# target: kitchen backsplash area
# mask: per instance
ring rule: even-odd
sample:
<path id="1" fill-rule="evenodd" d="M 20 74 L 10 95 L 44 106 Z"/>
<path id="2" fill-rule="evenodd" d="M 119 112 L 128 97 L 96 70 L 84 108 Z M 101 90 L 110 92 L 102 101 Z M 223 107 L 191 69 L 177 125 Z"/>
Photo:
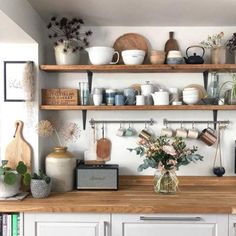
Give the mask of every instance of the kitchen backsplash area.
<path id="1" fill-rule="evenodd" d="M 213 111 L 203 111 L 199 110 L 193 111 L 184 110 L 160 111 L 151 110 L 139 111 L 87 111 L 87 119 L 86 130 L 83 130 L 82 121 L 82 115 L 81 111 L 43 111 L 36 108 L 40 117 L 45 118 L 52 118 L 63 123 L 64 121 L 79 122 L 81 131 L 78 143 L 69 144 L 68 149 L 81 159 L 85 156 L 90 159 L 95 150 L 93 138 L 94 132 L 89 123 L 89 119 L 102 120 L 145 120 L 154 119 L 156 123 L 152 126 L 146 125 L 149 131 L 159 135 L 163 127 L 163 119 L 174 120 L 213 120 Z M 93 32 L 90 42 L 90 46 L 107 46 L 111 47 L 116 39 L 123 34 L 131 32 L 143 35 L 149 42 L 149 49 L 163 50 L 165 43 L 169 36 L 169 31 L 174 31 L 183 56 L 187 47 L 198 44 L 209 35 L 224 31 L 226 39 L 236 30 L 236 27 L 89 27 Z M 165 89 L 174 88 L 181 90 L 191 84 L 199 84 L 203 87 L 203 73 L 108 73 L 93 73 L 93 88 L 116 89 L 122 90 L 136 84 L 145 84 L 146 80 L 157 87 L 161 87 Z M 120 136 L 116 134 L 121 125 L 119 124 L 105 124 L 105 135 L 111 142 L 111 160 L 106 163 L 113 164 L 120 164 L 120 175 L 153 175 L 153 170 L 149 169 L 139 173 L 137 169 L 141 162 L 140 158 L 126 149 L 137 146 L 138 135 L 126 136 Z M 230 120 L 230 124 L 225 131 L 222 138 L 223 164 L 226 170 L 226 175 L 234 175 L 234 145 L 236 126 L 235 111 L 218 111 L 218 120 Z M 204 160 L 196 165 L 194 164 L 184 167 L 178 172 L 178 175 L 213 175 L 212 171 L 216 147 L 207 145 L 200 140 L 187 139 L 187 144 L 198 146 L 198 152 L 204 156 Z M 43 73 L 39 79 L 43 81 L 44 85 L 37 89 L 46 88 L 66 88 L 79 89 L 79 82 L 86 82 L 87 73 Z M 40 147 L 43 151 L 43 156 L 35 157 L 40 159 L 43 164 L 45 156 L 52 150 L 53 144 L 38 138 L 37 135 L 32 135 L 31 144 L 36 143 L 40 140 Z M 126 123 L 123 128 L 127 129 L 130 125 L 135 130 L 137 134 L 146 127 L 145 124 L 130 124 Z M 51 58 L 55 57 L 51 48 L 48 52 L 48 61 L 43 64 L 56 64 Z M 229 73 L 219 73 L 220 83 L 230 79 Z M 96 138 L 102 138 L 101 123 L 96 126 Z M 200 131 L 207 127 L 207 124 L 196 124 L 195 127 Z M 180 128 L 180 124 L 168 125 L 174 131 Z M 209 53 L 206 49 L 205 61 L 208 62 Z M 182 126 L 187 129 L 192 129 L 192 124 Z M 233 57 L 229 55 L 227 59 L 229 63 L 233 61 Z M 81 61 L 87 63 L 86 53 Z M 31 132 L 34 133 L 35 126 L 32 126 Z M 17 108 L 17 104 L 12 104 L 13 107 Z M 209 74 L 209 83 L 212 77 Z M 39 97 L 39 104 L 41 101 L 41 97 Z"/>

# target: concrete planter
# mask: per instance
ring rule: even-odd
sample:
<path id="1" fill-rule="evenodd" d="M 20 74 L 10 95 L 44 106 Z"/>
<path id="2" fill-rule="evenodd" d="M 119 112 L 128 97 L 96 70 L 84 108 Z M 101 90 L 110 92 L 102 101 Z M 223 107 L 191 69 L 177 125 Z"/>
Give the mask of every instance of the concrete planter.
<path id="1" fill-rule="evenodd" d="M 46 183 L 45 180 L 35 179 L 31 179 L 30 187 L 32 195 L 35 198 L 44 198 L 48 197 L 51 191 L 51 180 L 49 184 Z"/>
<path id="2" fill-rule="evenodd" d="M 21 176 L 19 175 L 15 184 L 13 185 L 9 185 L 5 183 L 4 182 L 4 176 L 0 176 L 0 197 L 3 198 L 11 197 L 15 195 L 20 192 L 20 186 L 21 180 Z"/>

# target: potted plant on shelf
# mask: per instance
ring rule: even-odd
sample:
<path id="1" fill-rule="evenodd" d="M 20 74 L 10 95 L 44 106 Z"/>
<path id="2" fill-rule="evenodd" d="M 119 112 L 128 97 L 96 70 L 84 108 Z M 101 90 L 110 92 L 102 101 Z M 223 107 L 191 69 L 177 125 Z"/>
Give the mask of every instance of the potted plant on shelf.
<path id="1" fill-rule="evenodd" d="M 171 140 L 165 136 L 161 136 L 155 139 L 147 138 L 142 138 L 139 142 L 139 146 L 135 148 L 128 148 L 128 150 L 137 152 L 135 153 L 143 158 L 143 162 L 138 168 L 139 172 L 150 167 L 157 169 L 154 179 L 154 191 L 167 194 L 170 193 L 175 193 L 178 188 L 178 180 L 175 171 L 182 165 L 188 165 L 189 163 L 204 159 L 201 155 L 194 153 L 197 151 L 197 147 L 188 148 L 184 141 L 181 137 L 175 137 L 173 141 L 169 141 Z"/>
<path id="2" fill-rule="evenodd" d="M 236 64 L 236 49 L 235 51 L 236 47 L 236 33 L 233 33 L 233 34 L 230 39 L 226 42 L 226 47 L 232 55 L 233 51 L 234 53 L 234 61 Z"/>
<path id="3" fill-rule="evenodd" d="M 213 36 L 208 36 L 207 40 L 205 41 L 201 41 L 200 44 L 206 49 L 211 49 L 211 63 L 214 64 L 225 64 L 226 60 L 226 50 L 223 43 L 224 34 L 225 33 L 221 32 L 220 33 L 212 35 Z"/>
<path id="4" fill-rule="evenodd" d="M 79 64 L 79 52 L 89 45 L 88 37 L 92 35 L 92 31 L 89 30 L 81 33 L 81 28 L 84 23 L 82 19 L 76 17 L 71 19 L 64 17 L 58 18 L 53 16 L 50 21 L 47 27 L 50 32 L 48 36 L 50 39 L 54 39 L 54 46 L 56 63 L 60 65 L 63 64 Z"/>
<path id="5" fill-rule="evenodd" d="M 224 93 L 225 103 L 229 104 L 230 105 L 236 105 L 236 74 L 231 74 L 232 80 L 225 81 L 220 87 L 220 93 L 221 93 L 225 86 L 229 84 L 231 86 L 229 87 L 228 87 Z"/>
<path id="6" fill-rule="evenodd" d="M 48 197 L 51 191 L 51 186 L 52 186 L 51 182 L 51 178 L 42 171 L 40 169 L 38 174 L 36 173 L 33 174 L 31 179 L 30 186 L 31 192 L 33 197 L 36 198 L 44 198 Z"/>
<path id="7" fill-rule="evenodd" d="M 15 195 L 20 192 L 21 184 L 22 183 L 24 188 L 25 187 L 29 186 L 31 177 L 29 173 L 27 171 L 27 166 L 21 160 L 18 164 L 15 170 L 7 166 L 8 162 L 7 160 L 2 160 L 0 168 L 0 197 L 7 198 L 7 197 L 11 197 Z"/>

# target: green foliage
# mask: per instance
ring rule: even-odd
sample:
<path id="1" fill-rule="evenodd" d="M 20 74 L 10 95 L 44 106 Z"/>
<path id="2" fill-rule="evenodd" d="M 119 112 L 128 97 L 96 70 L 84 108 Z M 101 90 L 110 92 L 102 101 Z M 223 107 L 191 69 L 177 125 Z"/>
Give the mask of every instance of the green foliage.
<path id="1" fill-rule="evenodd" d="M 232 98 L 236 98 L 236 74 L 233 73 L 231 74 L 232 80 L 225 81 L 221 86 L 219 90 L 221 93 L 221 91 L 224 87 L 226 84 L 231 84 L 232 88 L 231 86 L 231 96 Z"/>
<path id="2" fill-rule="evenodd" d="M 195 153 L 197 151 L 197 147 L 193 146 L 192 148 L 188 148 L 183 138 L 177 137 L 172 141 L 165 136 L 161 136 L 154 140 L 147 140 L 141 139 L 138 147 L 133 148 L 128 148 L 129 151 L 133 151 L 143 159 L 143 163 L 138 167 L 138 171 L 140 172 L 150 167 L 153 168 L 157 168 L 161 167 L 167 170 L 171 170 L 175 168 L 178 169 L 182 165 L 187 165 L 192 162 L 195 163 L 200 160 L 201 161 L 203 160 L 203 156 Z"/>
<path id="3" fill-rule="evenodd" d="M 35 173 L 32 175 L 32 179 L 44 180 L 48 185 L 51 181 L 51 178 L 45 174 L 42 170 L 39 170 L 39 174 Z"/>
<path id="4" fill-rule="evenodd" d="M 23 163 L 25 162 L 20 161 L 17 166 L 16 169 L 16 170 L 11 169 L 13 168 L 7 167 L 8 161 L 6 160 L 2 160 L 0 168 L 0 176 L 4 176 L 4 183 L 9 184 L 7 185 L 12 185 L 16 183 L 18 174 L 19 175 L 21 175 L 23 179 L 23 184 L 26 186 L 28 186 L 30 181 L 30 175 L 31 174 L 27 173 L 27 166 Z"/>

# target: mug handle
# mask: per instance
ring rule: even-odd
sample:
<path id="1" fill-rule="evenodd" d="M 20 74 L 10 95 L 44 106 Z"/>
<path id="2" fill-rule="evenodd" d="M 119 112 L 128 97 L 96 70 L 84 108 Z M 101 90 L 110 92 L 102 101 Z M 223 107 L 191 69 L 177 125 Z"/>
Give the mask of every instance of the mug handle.
<path id="1" fill-rule="evenodd" d="M 120 57 L 119 56 L 119 52 L 115 51 L 113 55 L 113 57 L 116 53 L 117 55 L 117 60 L 114 62 L 110 62 L 110 64 L 117 64 L 119 61 Z"/>

